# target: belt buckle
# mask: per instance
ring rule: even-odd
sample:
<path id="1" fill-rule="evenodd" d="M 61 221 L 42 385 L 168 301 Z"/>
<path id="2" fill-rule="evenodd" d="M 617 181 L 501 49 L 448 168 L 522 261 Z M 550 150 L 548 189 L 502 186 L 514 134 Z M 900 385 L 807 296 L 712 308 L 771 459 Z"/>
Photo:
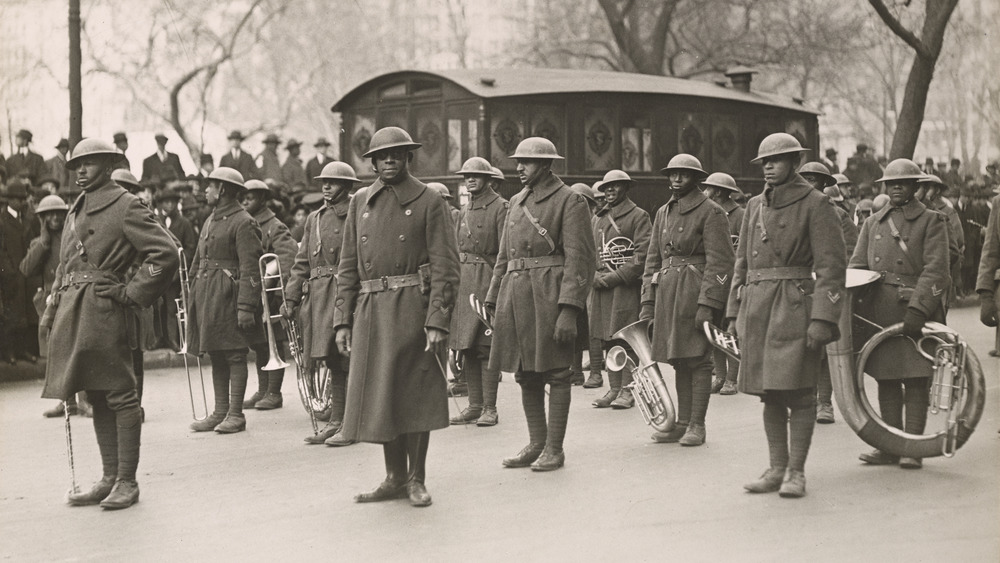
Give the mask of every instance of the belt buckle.
<path id="1" fill-rule="evenodd" d="M 388 278 L 387 276 L 383 276 L 378 279 L 382 287 L 378 290 L 382 292 L 390 290 L 389 289 L 389 283 Z"/>

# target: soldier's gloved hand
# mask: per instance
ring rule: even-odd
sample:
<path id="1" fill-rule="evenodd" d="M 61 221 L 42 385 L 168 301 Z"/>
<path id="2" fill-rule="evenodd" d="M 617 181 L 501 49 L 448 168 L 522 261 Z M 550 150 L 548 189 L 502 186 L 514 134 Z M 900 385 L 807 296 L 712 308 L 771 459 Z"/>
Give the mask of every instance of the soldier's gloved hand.
<path id="1" fill-rule="evenodd" d="M 553 337 L 556 342 L 563 344 L 570 344 L 576 341 L 577 333 L 577 317 L 578 313 L 575 308 L 567 306 L 562 306 L 560 310 L 556 323 Z"/>
<path id="2" fill-rule="evenodd" d="M 700 334 L 703 330 L 703 326 L 705 322 L 713 323 L 714 317 L 714 309 L 705 305 L 699 305 L 696 313 L 695 320 L 696 329 Z"/>
<path id="3" fill-rule="evenodd" d="M 998 324 L 998 311 L 995 300 L 995 295 L 991 292 L 985 291 L 980 293 L 980 304 L 981 308 L 980 315 L 981 322 L 988 327 L 996 327 Z"/>
<path id="4" fill-rule="evenodd" d="M 924 313 L 913 307 L 908 307 L 903 318 L 903 335 L 907 336 L 915 340 L 919 340 L 922 336 L 922 329 L 926 320 Z"/>
<path id="5" fill-rule="evenodd" d="M 440 356 L 442 352 L 447 352 L 448 335 L 445 331 L 435 328 L 425 327 L 426 341 L 425 351 L 432 351 L 435 355 Z"/>
<path id="6" fill-rule="evenodd" d="M 833 323 L 826 321 L 813 319 L 810 323 L 807 330 L 807 347 L 813 350 L 817 350 L 836 339 L 836 327 Z"/>
<path id="7" fill-rule="evenodd" d="M 725 330 L 734 336 L 738 336 L 737 331 L 737 317 L 728 317 L 726 320 L 726 326 Z"/>
<path id="8" fill-rule="evenodd" d="M 128 298 L 124 284 L 115 282 L 108 280 L 102 280 L 94 283 L 94 291 L 97 296 L 108 298 L 124 306 L 132 307 L 136 304 Z"/>
<path id="9" fill-rule="evenodd" d="M 352 329 L 348 327 L 342 327 L 336 331 L 335 342 L 339 353 L 346 357 L 350 356 L 351 351 Z"/>
<path id="10" fill-rule="evenodd" d="M 255 323 L 255 317 L 252 312 L 239 309 L 237 312 L 237 322 L 240 329 L 244 330 L 248 330 L 252 329 Z"/>
<path id="11" fill-rule="evenodd" d="M 642 304 L 641 311 L 640 310 L 639 320 L 646 320 L 653 321 L 655 314 L 655 303 L 651 302 L 647 302 Z"/>
<path id="12" fill-rule="evenodd" d="M 280 307 L 279 311 L 282 316 L 287 320 L 294 320 L 297 312 L 298 306 L 296 303 L 290 300 L 286 300 Z"/>
<path id="13" fill-rule="evenodd" d="M 603 278 L 601 273 L 595 273 L 593 283 L 593 287 L 599 289 L 603 289 L 608 288 L 608 284 L 606 282 Z"/>

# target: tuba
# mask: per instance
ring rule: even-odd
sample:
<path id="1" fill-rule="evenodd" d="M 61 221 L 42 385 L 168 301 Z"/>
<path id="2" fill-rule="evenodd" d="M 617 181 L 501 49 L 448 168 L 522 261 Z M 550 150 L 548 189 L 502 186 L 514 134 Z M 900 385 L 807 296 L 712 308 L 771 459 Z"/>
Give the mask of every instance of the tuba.
<path id="1" fill-rule="evenodd" d="M 646 423 L 659 432 L 670 432 L 676 425 L 676 412 L 672 398 L 656 362 L 651 356 L 651 346 L 648 334 L 649 320 L 640 320 L 621 329 L 612 336 L 613 339 L 623 340 L 632 348 L 639 361 L 637 365 L 628 355 L 624 347 L 617 345 L 609 350 L 606 362 L 609 370 L 617 371 L 626 368 L 630 362 L 633 381 L 628 387 L 636 398 L 636 403 Z"/>
<path id="2" fill-rule="evenodd" d="M 204 378 L 200 357 L 195 357 L 197 364 L 201 387 L 201 399 L 205 415 L 199 418 L 197 414 L 195 397 L 188 357 L 188 350 L 189 346 L 187 329 L 188 325 L 187 313 L 190 294 L 189 272 L 183 248 L 179 246 L 178 251 L 179 264 L 180 296 L 175 299 L 176 309 L 176 316 L 179 332 L 180 348 L 178 352 L 183 358 L 185 370 L 187 377 L 193 420 L 198 421 L 205 420 L 209 414 Z"/>
<path id="3" fill-rule="evenodd" d="M 826 347 L 834 390 L 839 409 L 848 424 L 862 440 L 874 447 L 893 455 L 920 458 L 940 456 L 951 457 L 970 437 L 982 414 L 985 403 L 985 380 L 979 360 L 958 333 L 943 324 L 932 322 L 925 323 L 922 337 L 914 343 L 914 352 L 933 362 L 929 410 L 931 414 L 946 413 L 939 431 L 921 435 L 911 434 L 890 426 L 882 420 L 869 401 L 864 388 L 865 368 L 871 352 L 888 339 L 902 334 L 902 322 L 882 328 L 855 353 L 852 340 L 852 322 L 855 317 L 867 323 L 871 322 L 853 314 L 853 299 L 847 299 L 839 321 L 841 338 Z M 856 288 L 879 279 L 879 274 L 869 271 L 848 269 L 848 288 Z"/>
<path id="4" fill-rule="evenodd" d="M 632 263 L 634 259 L 635 247 L 632 240 L 623 236 L 618 236 L 604 242 L 603 233 L 602 236 L 602 247 L 599 253 L 600 262 L 612 270 L 616 270 L 622 266 Z"/>

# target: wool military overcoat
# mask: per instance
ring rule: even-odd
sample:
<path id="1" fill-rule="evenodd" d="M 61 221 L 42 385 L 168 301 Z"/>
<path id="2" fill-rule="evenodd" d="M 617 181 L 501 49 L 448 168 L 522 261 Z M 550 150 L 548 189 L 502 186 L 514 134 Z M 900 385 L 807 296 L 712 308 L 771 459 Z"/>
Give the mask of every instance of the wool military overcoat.
<path id="1" fill-rule="evenodd" d="M 45 385 L 42 396 L 46 398 L 63 399 L 80 390 L 126 390 L 135 387 L 131 352 L 137 345 L 135 309 L 95 294 L 93 281 L 108 280 L 125 284 L 126 296 L 140 308 L 149 307 L 171 283 L 178 268 L 177 249 L 170 236 L 141 201 L 113 182 L 108 182 L 81 195 L 68 214 L 60 245 L 60 260 L 50 306 L 53 310 Z M 133 264 L 139 264 L 134 276 L 126 281 L 126 273 Z"/>
<path id="2" fill-rule="evenodd" d="M 245 349 L 249 344 L 259 342 L 262 338 L 260 277 L 258 261 L 263 252 L 261 242 L 261 231 L 257 223 L 237 202 L 217 206 L 203 226 L 190 271 L 190 299 L 188 315 L 189 349 L 192 354 L 215 351 Z M 238 309 L 255 315 L 256 323 L 252 329 L 244 331 L 238 327 L 237 316 Z"/>
<path id="3" fill-rule="evenodd" d="M 997 281 L 1000 280 L 1000 195 L 992 198 L 992 206 L 983 243 L 981 259 L 975 288 L 977 292 L 993 292 L 1000 300 L 1000 293 L 996 292 Z"/>
<path id="4" fill-rule="evenodd" d="M 608 341 L 620 329 L 638 320 L 639 316 L 642 275 L 650 240 L 651 224 L 647 213 L 627 199 L 613 207 L 604 207 L 597 212 L 593 222 L 593 234 L 597 251 L 599 255 L 594 285 L 589 298 L 588 308 L 590 337 Z M 615 267 L 599 259 L 603 247 L 620 236 L 633 242 L 634 253 L 627 263 Z"/>
<path id="5" fill-rule="evenodd" d="M 325 205 L 307 216 L 303 232 L 303 237 L 286 288 L 286 299 L 300 305 L 299 311 L 300 335 L 303 340 L 303 358 L 323 358 L 339 355 L 334 341 L 335 333 L 334 329 L 337 292 L 337 272 L 344 233 L 349 200 L 343 200 L 331 206 Z"/>
<path id="6" fill-rule="evenodd" d="M 652 355 L 655 360 L 665 362 L 685 358 L 700 357 L 709 351 L 709 345 L 702 328 L 696 325 L 695 318 L 699 305 L 705 305 L 720 313 L 725 307 L 732 278 L 734 255 L 728 219 L 724 210 L 700 191 L 693 190 L 681 198 L 673 197 L 657 211 L 653 225 L 653 233 L 646 259 L 643 280 L 642 303 L 655 303 L 652 342 Z"/>
<path id="7" fill-rule="evenodd" d="M 727 317 L 736 317 L 742 355 L 738 385 L 741 392 L 761 395 L 768 390 L 795 390 L 815 387 L 820 370 L 821 350 L 808 349 L 806 333 L 811 320 L 823 320 L 837 325 L 845 297 L 846 250 L 838 217 L 828 197 L 814 189 L 797 172 L 783 185 L 766 187 L 764 192 L 749 201 L 741 231 L 727 313 Z"/>
<path id="8" fill-rule="evenodd" d="M 596 269 L 596 252 L 591 226 L 591 212 L 583 196 L 569 189 L 558 176 L 550 172 L 531 186 L 526 187 L 511 200 L 497 261 L 486 302 L 496 304 L 495 330 L 489 368 L 510 372 L 521 371 L 542 372 L 570 367 L 576 347 L 574 343 L 562 344 L 553 339 L 561 305 L 584 311 Z M 537 268 L 533 265 L 551 263 Z"/>
<path id="9" fill-rule="evenodd" d="M 507 201 L 491 189 L 473 198 L 461 210 L 456 224 L 461 277 L 455 310 L 452 318 L 449 345 L 453 350 L 465 350 L 480 346 L 489 346 L 492 338 L 485 336 L 485 327 L 470 305 L 469 295 L 475 295 L 481 302 L 487 297 L 509 205 Z"/>
<path id="10" fill-rule="evenodd" d="M 854 290 L 854 313 L 883 327 L 901 322 L 908 306 L 917 309 L 932 321 L 944 322 L 944 304 L 950 285 L 947 221 L 943 215 L 926 208 L 919 200 L 913 199 L 902 207 L 887 206 L 872 216 L 863 224 L 856 249 L 849 263 L 849 267 L 876 271 L 882 274 L 881 280 Z M 889 339 L 873 350 L 866 365 L 865 372 L 877 379 L 896 379 L 931 376 L 931 363 L 919 355 L 908 337 L 898 336 Z M 867 323 L 854 322 L 853 331 L 854 351 L 859 351 L 862 345 L 878 330 Z"/>
<path id="11" fill-rule="evenodd" d="M 445 374 L 431 351 L 426 351 L 426 328 L 448 331 L 459 282 L 458 258 L 454 228 L 447 203 L 421 182 L 409 176 L 395 185 L 386 185 L 379 179 L 356 193 L 349 205 L 339 266 L 335 327 L 353 327 L 345 418 L 341 431 L 347 439 L 379 443 L 390 441 L 402 434 L 440 429 L 449 425 Z M 421 285 L 395 284 L 390 276 L 419 276 L 423 272 Z"/>

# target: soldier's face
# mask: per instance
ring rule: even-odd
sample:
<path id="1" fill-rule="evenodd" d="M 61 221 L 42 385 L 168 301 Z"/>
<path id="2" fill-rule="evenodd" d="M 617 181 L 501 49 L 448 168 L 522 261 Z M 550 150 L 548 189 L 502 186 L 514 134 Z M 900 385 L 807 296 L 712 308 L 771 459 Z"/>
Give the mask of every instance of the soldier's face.
<path id="1" fill-rule="evenodd" d="M 221 183 L 216 180 L 210 180 L 207 185 L 205 190 L 206 204 L 212 207 L 217 206 L 221 193 Z"/>
<path id="2" fill-rule="evenodd" d="M 104 183 L 109 177 L 109 169 L 106 162 L 102 158 L 95 156 L 88 156 L 81 159 L 76 170 L 77 176 L 77 184 L 81 189 L 86 190 Z"/>
<path id="3" fill-rule="evenodd" d="M 682 196 L 691 192 L 698 184 L 695 173 L 688 170 L 673 170 L 669 172 L 670 187 L 676 196 Z"/>
<path id="4" fill-rule="evenodd" d="M 65 217 L 64 212 L 59 212 L 50 212 L 45 214 L 44 219 L 45 227 L 51 232 L 58 232 L 62 230 Z"/>
<path id="5" fill-rule="evenodd" d="M 376 172 L 384 183 L 391 184 L 397 183 L 405 177 L 411 153 L 405 149 L 401 148 L 394 148 L 381 151 L 377 153 L 373 156 L 373 162 Z"/>
<path id="6" fill-rule="evenodd" d="M 917 189 L 917 184 L 913 181 L 907 181 L 892 181 L 886 182 L 886 193 L 890 199 L 890 203 L 894 206 L 902 206 L 909 202 L 914 196 Z"/>
<path id="7" fill-rule="evenodd" d="M 787 182 L 798 163 L 798 158 L 793 159 L 787 155 L 778 155 L 763 159 L 762 164 L 764 179 L 767 184 L 773 186 L 780 185 Z"/>
<path id="8" fill-rule="evenodd" d="M 721 191 L 720 189 L 714 186 L 710 186 L 702 185 L 703 191 L 707 197 L 713 200 L 717 201 L 721 199 L 720 195 Z"/>
<path id="9" fill-rule="evenodd" d="M 339 182 L 335 180 L 324 180 L 322 184 L 322 193 L 325 201 L 329 204 L 334 204 L 346 198 L 350 190 L 351 184 L 348 182 Z"/>
<path id="10" fill-rule="evenodd" d="M 532 159 L 517 159 L 517 165 L 516 170 L 522 185 L 526 186 L 533 185 L 543 174 L 548 169 L 548 165 L 550 161 L 546 160 Z"/>
<path id="11" fill-rule="evenodd" d="M 254 190 L 246 192 L 241 202 L 246 211 L 251 215 L 255 215 L 263 209 L 266 203 L 266 199 L 261 191 Z"/>
<path id="12" fill-rule="evenodd" d="M 604 187 L 603 191 L 607 205 L 613 206 L 619 203 L 625 199 L 629 188 L 627 184 L 619 182 L 616 182 Z"/>
<path id="13" fill-rule="evenodd" d="M 478 195 L 486 189 L 489 180 L 484 176 L 476 174 L 470 174 L 465 176 L 465 184 L 470 194 L 474 195 Z"/>
<path id="14" fill-rule="evenodd" d="M 802 174 L 803 178 L 815 189 L 819 191 L 823 191 L 825 187 L 824 179 L 817 175 L 808 173 L 806 174 Z"/>

